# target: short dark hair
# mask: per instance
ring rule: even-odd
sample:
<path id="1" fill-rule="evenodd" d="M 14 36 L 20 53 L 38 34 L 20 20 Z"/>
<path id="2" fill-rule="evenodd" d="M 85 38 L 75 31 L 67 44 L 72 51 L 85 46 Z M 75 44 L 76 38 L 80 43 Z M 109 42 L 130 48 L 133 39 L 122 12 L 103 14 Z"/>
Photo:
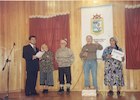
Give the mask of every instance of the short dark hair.
<path id="1" fill-rule="evenodd" d="M 29 35 L 29 40 L 31 40 L 31 38 L 36 38 L 36 36 L 32 35 L 30 37 Z"/>

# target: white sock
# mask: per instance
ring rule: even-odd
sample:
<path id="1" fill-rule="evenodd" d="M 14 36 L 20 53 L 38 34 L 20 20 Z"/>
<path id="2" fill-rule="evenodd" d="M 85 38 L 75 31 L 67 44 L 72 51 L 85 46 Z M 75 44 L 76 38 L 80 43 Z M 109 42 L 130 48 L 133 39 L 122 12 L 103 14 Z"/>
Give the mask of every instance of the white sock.
<path id="1" fill-rule="evenodd" d="M 67 86 L 65 87 L 70 88 L 70 84 L 69 83 L 65 85 Z"/>
<path id="2" fill-rule="evenodd" d="M 63 88 L 64 86 L 64 84 L 60 84 L 60 88 Z"/>

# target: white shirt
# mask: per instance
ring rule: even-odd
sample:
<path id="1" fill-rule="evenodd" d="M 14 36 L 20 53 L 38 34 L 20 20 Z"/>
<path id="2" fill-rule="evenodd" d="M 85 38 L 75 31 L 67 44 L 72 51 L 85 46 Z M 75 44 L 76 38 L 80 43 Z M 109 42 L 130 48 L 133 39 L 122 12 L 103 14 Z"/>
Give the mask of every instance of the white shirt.
<path id="1" fill-rule="evenodd" d="M 33 44 L 29 43 L 34 50 L 36 53 L 36 48 Z"/>
<path id="2" fill-rule="evenodd" d="M 34 47 L 34 45 L 30 43 L 28 44 L 30 44 L 33 49 Z"/>

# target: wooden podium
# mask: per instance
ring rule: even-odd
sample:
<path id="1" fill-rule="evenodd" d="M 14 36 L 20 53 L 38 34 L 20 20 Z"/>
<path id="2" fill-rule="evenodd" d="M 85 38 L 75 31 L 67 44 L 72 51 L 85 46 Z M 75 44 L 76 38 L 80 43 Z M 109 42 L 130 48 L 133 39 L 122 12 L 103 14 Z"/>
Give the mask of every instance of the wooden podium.
<path id="1" fill-rule="evenodd" d="M 92 89 L 87 90 L 89 89 L 85 89 L 83 90 L 82 91 L 82 96 L 97 96 L 96 90 Z"/>

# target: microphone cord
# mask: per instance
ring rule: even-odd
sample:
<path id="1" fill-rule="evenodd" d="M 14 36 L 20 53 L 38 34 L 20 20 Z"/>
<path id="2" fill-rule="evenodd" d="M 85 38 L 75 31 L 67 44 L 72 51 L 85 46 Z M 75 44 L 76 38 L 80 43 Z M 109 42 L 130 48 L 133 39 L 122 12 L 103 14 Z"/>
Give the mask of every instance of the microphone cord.
<path id="1" fill-rule="evenodd" d="M 76 82 L 71 89 L 72 91 L 78 83 L 81 77 L 83 72 L 83 67 L 82 70 Z"/>

